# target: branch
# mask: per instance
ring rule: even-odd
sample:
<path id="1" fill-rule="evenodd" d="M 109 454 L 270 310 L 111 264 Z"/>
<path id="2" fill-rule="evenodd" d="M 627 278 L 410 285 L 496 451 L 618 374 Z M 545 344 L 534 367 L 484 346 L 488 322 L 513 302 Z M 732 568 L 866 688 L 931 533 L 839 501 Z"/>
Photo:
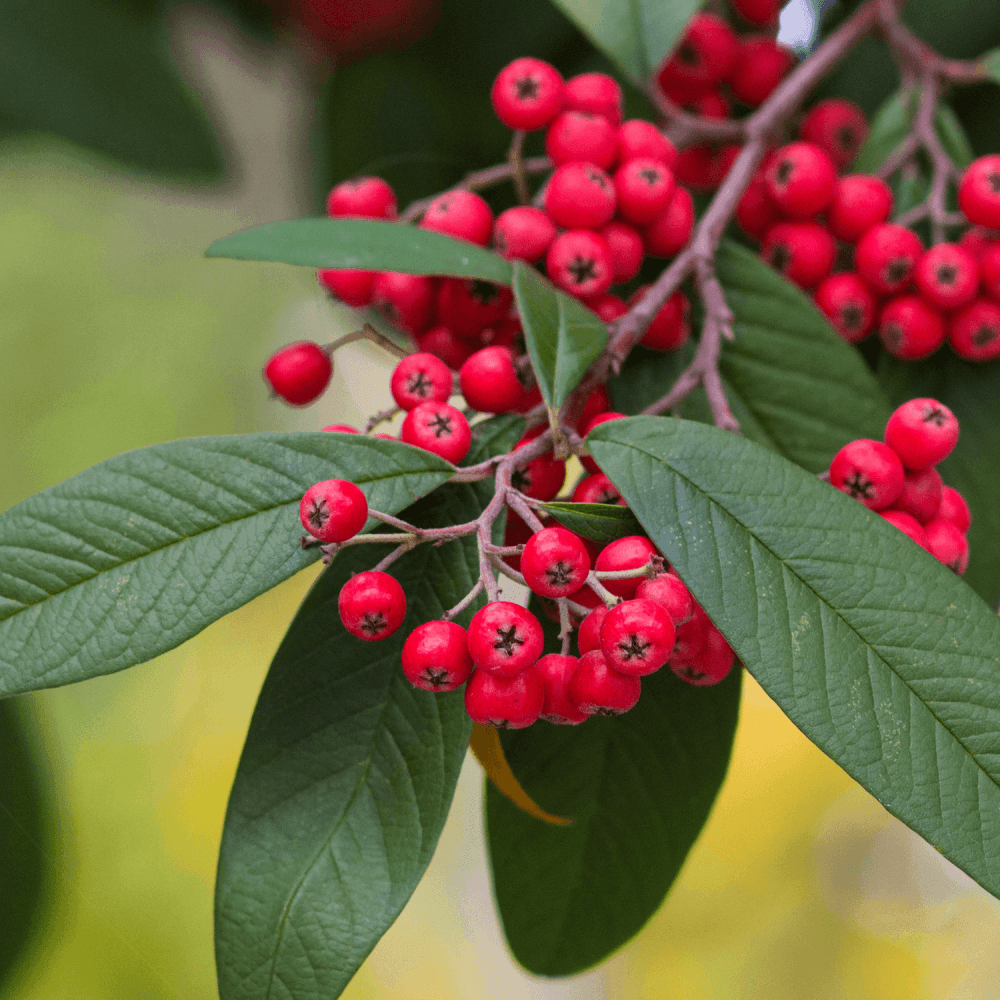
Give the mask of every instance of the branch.
<path id="1" fill-rule="evenodd" d="M 897 6 L 890 0 L 882 0 L 878 10 L 879 26 L 887 44 L 900 62 L 906 65 L 918 76 L 929 74 L 939 81 L 961 84 L 972 84 L 985 81 L 989 78 L 981 60 L 960 60 L 943 57 L 915 35 L 900 19 Z M 942 11 L 943 16 L 947 16 L 946 11 Z"/>

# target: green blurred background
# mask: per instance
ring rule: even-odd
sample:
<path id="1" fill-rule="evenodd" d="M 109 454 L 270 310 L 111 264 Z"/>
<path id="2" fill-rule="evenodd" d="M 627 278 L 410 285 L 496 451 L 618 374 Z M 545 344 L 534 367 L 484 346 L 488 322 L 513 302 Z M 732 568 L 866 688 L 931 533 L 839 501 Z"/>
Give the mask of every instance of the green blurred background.
<path id="1" fill-rule="evenodd" d="M 400 110 L 371 80 L 393 80 L 411 96 L 408 114 L 433 100 L 413 84 L 447 48 L 437 37 L 403 54 L 355 62 L 340 71 L 321 102 L 323 67 L 293 34 L 252 33 L 216 7 L 183 7 L 157 21 L 157 38 L 209 115 L 229 165 L 229 179 L 193 186 L 176 178 L 190 168 L 207 176 L 221 167 L 213 144 L 171 145 L 172 165 L 146 144 L 147 162 L 55 122 L 51 128 L 121 159 L 24 127 L 5 127 L 0 156 L 0 510 L 117 452 L 177 437 L 356 422 L 388 402 L 387 360 L 363 344 L 339 352 L 333 390 L 310 411 L 285 410 L 267 399 L 258 372 L 269 351 L 291 339 L 327 339 L 354 326 L 350 313 L 327 304 L 307 270 L 203 259 L 203 249 L 218 236 L 249 225 L 310 213 L 328 180 L 393 155 L 391 122 Z M 470 757 L 437 855 L 413 899 L 346 992 L 348 1000 L 522 997 L 877 1000 L 995 1000 L 1000 979 L 1000 906 L 913 836 L 799 734 L 753 682 L 748 680 L 731 771 L 710 821 L 667 902 L 641 935 L 600 970 L 563 982 L 544 982 L 520 973 L 506 953 L 490 897 L 481 819 L 481 773 Z M 0 996 L 28 1000 L 208 1000 L 216 996 L 211 943 L 212 887 L 226 799 L 257 691 L 284 629 L 314 576 L 311 570 L 230 616 L 174 652 L 128 672 L 2 703 L 0 730 Z M 504 41 L 493 60 L 461 58 L 467 78 L 489 78 L 504 60 L 523 51 L 554 50 L 575 66 L 599 60 L 547 6 L 531 23 L 528 40 Z M 454 140 L 447 158 L 424 171 L 439 186 L 493 152 L 492 126 L 438 132 L 436 150 Z M 486 91 L 469 83 L 433 106 L 441 121 L 460 113 L 490 121 Z M 472 3 L 461 29 L 468 32 L 487 6 Z"/>

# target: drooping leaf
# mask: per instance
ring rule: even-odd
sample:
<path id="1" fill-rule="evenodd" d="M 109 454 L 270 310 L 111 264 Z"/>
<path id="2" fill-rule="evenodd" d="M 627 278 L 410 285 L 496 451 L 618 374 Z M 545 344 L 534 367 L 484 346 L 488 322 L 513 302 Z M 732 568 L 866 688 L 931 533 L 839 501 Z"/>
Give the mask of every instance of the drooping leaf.
<path id="1" fill-rule="evenodd" d="M 223 173 L 222 156 L 208 120 L 167 58 L 168 46 L 153 18 L 141 18 L 124 4 L 79 0 L 0 0 L 0 115 L 9 130 L 53 132 L 140 169 L 166 174 L 197 175 L 202 179 Z"/>
<path id="2" fill-rule="evenodd" d="M 534 974 L 567 975 L 597 963 L 636 934 L 660 906 L 706 820 L 726 772 L 737 720 L 741 678 L 739 669 L 715 689 L 686 686 L 666 668 L 644 680 L 641 700 L 628 714 L 614 718 L 592 718 L 578 727 L 543 724 L 500 734 L 512 770 L 532 799 L 549 812 L 573 818 L 573 826 L 551 827 L 520 811 L 491 787 L 487 787 L 486 820 L 494 889 L 507 941 L 518 961 Z"/>
<path id="3" fill-rule="evenodd" d="M 167 651 L 319 558 L 317 548 L 301 549 L 298 507 L 304 491 L 315 482 L 333 477 L 351 480 L 363 490 L 374 508 L 391 514 L 447 480 L 454 468 L 430 453 L 403 444 L 356 435 L 328 433 L 262 434 L 180 440 L 116 456 L 28 499 L 0 515 L 0 695 L 65 684 L 132 666 Z"/>
<path id="4" fill-rule="evenodd" d="M 440 696 L 412 688 L 400 669 L 400 652 L 407 634 L 420 623 L 436 618 L 469 592 L 479 573 L 475 540 L 468 538 L 438 547 L 422 544 L 389 567 L 408 595 L 407 620 L 391 638 L 370 644 L 356 639 L 343 630 L 336 607 L 339 591 L 354 572 L 369 568 L 387 551 L 383 545 L 346 549 L 320 577 L 297 614 L 274 659 L 256 707 L 228 806 L 216 887 L 216 953 L 221 1000 L 257 1000 L 265 996 L 296 1000 L 335 1000 L 405 904 L 430 861 L 448 811 L 472 729 L 460 691 Z M 447 485 L 405 511 L 404 518 L 424 527 L 458 524 L 477 517 L 492 494 L 492 482 Z M 468 463 L 508 449 L 516 438 L 517 424 L 506 420 L 506 435 L 493 423 L 467 459 Z M 482 599 L 457 619 L 465 626 Z"/>
<path id="5" fill-rule="evenodd" d="M 606 346 L 608 338 L 607 327 L 596 315 L 576 300 L 555 288 L 533 268 L 519 261 L 515 263 L 513 286 L 526 343 L 544 400 L 548 406 L 557 409 L 576 387 L 583 374 Z"/>
<path id="6" fill-rule="evenodd" d="M 660 64 L 674 48 L 690 19 L 702 5 L 702 0 L 677 0 L 668 4 L 658 0 L 631 0 L 626 4 L 609 3 L 604 0 L 552 0 L 625 74 L 640 85 L 648 82 Z"/>
<path id="7" fill-rule="evenodd" d="M 305 218 L 260 226 L 241 231 L 213 243 L 206 252 L 206 256 L 284 263 L 319 268 L 341 268 L 466 277 L 510 285 L 512 278 L 512 266 L 502 258 L 479 246 L 411 225 L 353 218 Z"/>
<path id="8" fill-rule="evenodd" d="M 895 92 L 882 106 L 873 118 L 868 138 L 852 168 L 855 173 L 874 173 L 883 162 L 906 137 L 916 110 L 916 97 L 912 90 Z"/>
<path id="9" fill-rule="evenodd" d="M 625 507 L 609 504 L 561 502 L 541 503 L 541 508 L 552 514 L 558 522 L 568 529 L 584 537 L 606 544 L 621 538 L 641 533 L 641 527 L 632 512 Z"/>
<path id="10" fill-rule="evenodd" d="M 607 422 L 588 435 L 588 445 L 653 539 L 763 687 L 796 725 L 894 814 L 992 893 L 1000 895 L 1000 855 L 996 851 L 1000 818 L 1000 620 L 965 583 L 876 514 L 776 454 L 714 428 L 662 417 Z"/>

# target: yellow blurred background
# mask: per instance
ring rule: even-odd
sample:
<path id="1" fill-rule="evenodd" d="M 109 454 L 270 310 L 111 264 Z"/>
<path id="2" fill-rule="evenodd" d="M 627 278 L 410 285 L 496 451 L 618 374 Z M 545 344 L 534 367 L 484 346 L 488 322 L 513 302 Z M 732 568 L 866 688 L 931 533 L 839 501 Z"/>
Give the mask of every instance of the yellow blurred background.
<path id="1" fill-rule="evenodd" d="M 216 237 L 251 224 L 303 214 L 307 122 L 295 117 L 304 83 L 278 54 L 264 61 L 213 21 L 195 18 L 176 26 L 175 43 L 190 77 L 214 109 L 240 166 L 238 178 L 226 187 L 191 191 L 137 178 L 55 140 L 19 139 L 0 144 L 0 510 L 119 451 L 183 436 L 356 422 L 388 401 L 386 360 L 364 345 L 339 353 L 333 391 L 314 409 L 290 412 L 267 400 L 257 371 L 274 346 L 299 338 L 328 339 L 351 325 L 351 316 L 326 304 L 307 270 L 203 259 L 203 249 Z M 521 973 L 505 951 L 490 897 L 481 818 L 481 773 L 470 757 L 438 853 L 415 896 L 344 995 L 351 1000 L 537 997 L 666 1000 L 994 1000 L 1000 993 L 1000 906 L 900 825 L 798 733 L 752 681 L 748 680 L 732 768 L 717 805 L 670 898 L 641 935 L 602 968 L 575 979 L 549 983 Z M 314 576 L 312 570 L 230 616 L 181 648 L 133 670 L 23 699 L 36 728 L 56 829 L 46 853 L 51 891 L 41 932 L 4 996 L 23 1000 L 208 1000 L 216 996 L 211 941 L 212 887 L 226 799 L 258 688 L 285 627 Z"/>

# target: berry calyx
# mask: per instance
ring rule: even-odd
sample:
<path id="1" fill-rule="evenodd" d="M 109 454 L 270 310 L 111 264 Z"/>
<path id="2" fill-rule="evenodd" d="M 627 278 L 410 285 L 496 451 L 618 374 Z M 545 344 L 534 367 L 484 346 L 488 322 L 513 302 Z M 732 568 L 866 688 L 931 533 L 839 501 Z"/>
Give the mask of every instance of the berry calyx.
<path id="1" fill-rule="evenodd" d="M 1000 155 L 993 154 L 982 157 L 971 163 L 961 178 L 958 190 L 959 207 L 971 223 L 993 230 L 1000 229 Z"/>
<path id="2" fill-rule="evenodd" d="M 600 168 L 590 163 L 580 162 L 568 162 L 558 166 L 552 175 L 545 190 L 544 203 L 547 214 L 557 226 L 567 229 L 597 229 L 609 222 L 614 215 L 616 206 L 616 190 L 611 178 Z"/>
<path id="3" fill-rule="evenodd" d="M 879 327 L 879 336 L 887 351 L 896 357 L 906 360 L 918 360 L 928 357 L 941 347 L 947 337 L 947 329 L 943 317 L 919 295 L 902 295 L 886 304 L 882 311 Z"/>
<path id="4" fill-rule="evenodd" d="M 629 570 L 637 570 L 649 564 L 651 557 L 657 554 L 652 542 L 644 536 L 627 536 L 608 544 L 599 554 L 595 563 L 595 569 L 599 572 L 619 572 Z M 603 580 L 602 584 L 608 591 L 617 596 L 628 599 L 633 598 L 643 577 L 638 575 L 628 578 Z"/>
<path id="5" fill-rule="evenodd" d="M 613 669 L 599 649 L 582 655 L 569 683 L 570 702 L 587 716 L 616 716 L 628 711 L 638 702 L 641 692 L 641 681 L 638 675 L 625 675 Z"/>
<path id="6" fill-rule="evenodd" d="M 445 692 L 454 690 L 467 680 L 473 669 L 473 664 L 467 648 L 467 635 L 465 630 L 455 622 L 445 621 L 430 621 L 416 627 L 405 640 L 401 656 L 402 668 L 406 677 L 414 686 L 427 691 Z"/>
<path id="7" fill-rule="evenodd" d="M 264 366 L 263 377 L 276 395 L 291 405 L 300 406 L 307 405 L 319 397 L 326 388 L 332 375 L 333 365 L 329 355 L 317 343 L 302 341 L 285 346 L 275 353 Z"/>
<path id="8" fill-rule="evenodd" d="M 339 616 L 346 630 L 363 641 L 379 641 L 392 635 L 402 624 L 406 616 L 406 596 L 399 582 L 387 573 L 372 570 L 358 573 L 345 583 L 340 592 L 338 599 Z"/>
<path id="9" fill-rule="evenodd" d="M 521 571 L 529 588 L 538 595 L 550 598 L 569 597 L 583 586 L 591 567 L 591 561 L 583 542 L 573 533 L 561 527 L 550 527 L 533 534 L 526 544 L 521 557 Z"/>
<path id="10" fill-rule="evenodd" d="M 617 195 L 617 211 L 622 218 L 636 226 L 645 226 L 653 223 L 666 207 L 673 194 L 675 183 L 673 174 L 665 163 L 649 158 L 635 158 L 624 163 L 614 175 L 614 184 Z"/>
<path id="11" fill-rule="evenodd" d="M 871 333 L 876 317 L 877 301 L 863 281 L 854 273 L 839 273 L 826 278 L 817 288 L 814 296 L 816 304 L 844 340 L 850 343 L 857 343 L 863 340 Z"/>
<path id="12" fill-rule="evenodd" d="M 395 219 L 397 212 L 397 202 L 392 187 L 381 177 L 357 177 L 340 183 L 329 192 L 326 202 L 327 214 L 332 217 L 355 217 L 381 219 Z"/>
<path id="13" fill-rule="evenodd" d="M 675 626 L 681 625 L 691 620 L 694 613 L 694 604 L 692 596 L 685 584 L 675 575 L 664 573 L 650 579 L 642 579 L 636 591 L 636 599 L 651 600 L 666 610 Z"/>
<path id="14" fill-rule="evenodd" d="M 857 500 L 870 509 L 879 510 L 891 507 L 902 492 L 904 481 L 903 465 L 893 448 L 883 443 L 869 439 L 858 439 L 844 446 L 832 460 L 829 472 L 831 485 Z"/>
<path id="15" fill-rule="evenodd" d="M 829 156 L 819 147 L 807 142 L 796 142 L 783 147 L 772 160 L 765 174 L 765 180 L 770 195 L 774 203 L 784 215 L 790 218 L 804 220 L 812 218 L 826 209 L 833 202 L 837 181 L 836 166 Z"/>
<path id="16" fill-rule="evenodd" d="M 886 223 L 869 229 L 858 243 L 855 252 L 855 266 L 858 273 L 877 295 L 894 295 L 904 291 L 910 286 L 917 263 L 923 252 L 923 245 L 919 237 L 907 227 Z"/>
<path id="17" fill-rule="evenodd" d="M 914 275 L 916 287 L 929 304 L 941 311 L 954 311 L 967 305 L 975 298 L 979 285 L 979 267 L 974 257 L 959 245 L 942 243 L 926 251 L 918 260 Z"/>
<path id="18" fill-rule="evenodd" d="M 541 625 L 532 613 L 519 605 L 509 602 L 497 601 L 486 604 L 473 618 L 468 628 L 468 648 L 476 667 L 488 673 L 513 677 L 536 662 L 542 654 L 544 641 Z"/>
<path id="19" fill-rule="evenodd" d="M 473 354 L 462 366 L 459 373 L 459 381 L 462 394 L 470 407 L 481 412 L 492 413 L 514 412 L 525 400 L 526 388 L 520 379 L 513 352 L 506 347 L 486 347 Z"/>
<path id="20" fill-rule="evenodd" d="M 488 246 L 493 226 L 493 214 L 485 200 L 473 192 L 458 189 L 441 194 L 430 203 L 420 223 L 421 228 L 427 229 L 483 246 Z"/>
<path id="21" fill-rule="evenodd" d="M 545 683 L 534 667 L 530 666 L 513 676 L 499 676 L 480 669 L 474 670 L 467 683 L 464 696 L 466 712 L 474 722 L 503 729 L 519 729 L 528 727 L 538 720 L 545 702 Z"/>
<path id="22" fill-rule="evenodd" d="M 452 374 L 448 367 L 440 359 L 429 353 L 420 352 L 408 356 L 397 363 L 390 380 L 390 388 L 394 400 L 401 409 L 408 411 L 423 402 L 446 402 L 452 393 Z"/>
<path id="23" fill-rule="evenodd" d="M 354 484 L 344 479 L 331 479 L 314 484 L 305 493 L 300 503 L 300 520 L 305 530 L 324 543 L 338 543 L 353 537 L 363 528 L 368 516 L 368 506 L 365 494 Z"/>
<path id="24" fill-rule="evenodd" d="M 401 428 L 400 437 L 404 442 L 427 450 L 454 464 L 458 463 L 468 452 L 471 445 L 471 431 L 464 415 L 458 409 L 443 401 L 422 403 L 410 410 Z"/>
<path id="25" fill-rule="evenodd" d="M 613 279 L 612 262 L 606 245 L 596 234 L 587 229 L 570 229 L 555 238 L 546 256 L 546 274 L 557 286 L 575 296 L 584 299 L 603 294 L 611 286 Z"/>
<path id="26" fill-rule="evenodd" d="M 667 610 L 651 600 L 635 599 L 624 601 L 608 611 L 601 630 L 601 651 L 610 666 L 621 673 L 644 676 L 659 670 L 667 661 L 675 645 L 675 626 Z"/>
<path id="27" fill-rule="evenodd" d="M 950 409 L 936 400 L 929 398 L 917 398 L 908 401 L 896 409 L 886 425 L 885 442 L 899 458 L 904 466 L 911 471 L 922 471 L 940 463 L 951 453 L 957 443 L 959 435 L 959 422 Z"/>
<path id="28" fill-rule="evenodd" d="M 504 125 L 515 130 L 532 131 L 545 127 L 554 119 L 563 106 L 564 94 L 564 84 L 562 76 L 551 64 L 532 57 L 517 58 L 503 68 L 497 76 L 491 88 L 491 101 L 495 114 Z"/>
<path id="29" fill-rule="evenodd" d="M 983 362 L 1000 356 L 1000 306 L 995 302 L 984 299 L 979 299 L 957 314 L 952 320 L 948 334 L 949 344 L 958 356 L 969 361 Z"/>
<path id="30" fill-rule="evenodd" d="M 833 267 L 836 255 L 836 243 L 826 228 L 816 222 L 780 222 L 772 227 L 766 235 L 761 252 L 761 257 L 789 280 L 803 289 L 812 289 L 828 276 Z"/>
<path id="31" fill-rule="evenodd" d="M 579 663 L 578 658 L 570 655 L 548 654 L 540 658 L 534 668 L 541 677 L 545 688 L 545 696 L 540 718 L 551 723 L 561 725 L 577 725 L 586 720 L 589 716 L 576 707 L 569 698 L 569 685 Z"/>

